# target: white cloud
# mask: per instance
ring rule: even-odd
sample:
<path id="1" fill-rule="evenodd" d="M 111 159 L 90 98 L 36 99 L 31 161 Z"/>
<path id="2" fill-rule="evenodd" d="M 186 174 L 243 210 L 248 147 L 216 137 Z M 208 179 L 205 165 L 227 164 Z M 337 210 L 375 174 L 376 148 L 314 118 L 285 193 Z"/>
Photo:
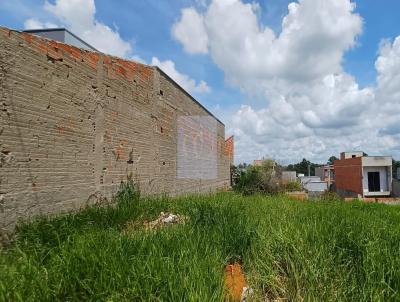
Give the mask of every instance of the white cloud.
<path id="1" fill-rule="evenodd" d="M 56 0 L 54 4 L 47 1 L 43 5 L 44 10 L 52 14 L 58 21 L 80 37 L 100 51 L 110 54 L 137 61 L 145 64 L 145 60 L 133 53 L 131 44 L 119 35 L 118 30 L 114 29 L 99 21 L 95 17 L 96 9 L 94 0 Z M 157 58 L 153 58 L 152 65 L 157 65 L 162 69 L 173 79 L 189 92 L 200 93 L 205 93 L 211 91 L 206 82 L 202 80 L 198 83 L 185 74 L 177 71 L 173 61 L 169 60 L 161 62 Z M 55 24 L 34 19 L 29 19 L 24 22 L 25 29 L 41 28 L 58 27 Z M 193 17 L 189 12 L 188 17 Z M 179 35 L 179 28 L 177 32 Z"/>
<path id="2" fill-rule="evenodd" d="M 188 53 L 205 53 L 204 49 L 189 49 L 195 38 L 194 32 L 203 32 L 202 40 L 207 40 L 207 51 L 215 63 L 223 70 L 228 81 L 250 96 L 256 94 L 261 102 L 244 105 L 226 121 L 228 130 L 236 135 L 236 149 L 237 161 L 249 161 L 266 154 L 285 162 L 294 161 L 306 157 L 325 162 L 329 156 L 348 149 L 362 149 L 371 154 L 393 153 L 400 157 L 400 133 L 397 141 L 395 136 L 399 128 L 395 125 L 400 113 L 400 36 L 392 43 L 387 41 L 382 43 L 376 65 L 378 77 L 376 86 L 360 88 L 355 79 L 343 70 L 342 63 L 344 53 L 356 45 L 358 36 L 362 31 L 363 19 L 354 12 L 355 4 L 349 0 L 301 0 L 289 4 L 287 14 L 282 20 L 282 31 L 278 34 L 258 20 L 260 7 L 252 3 L 244 3 L 240 0 L 213 0 L 204 13 L 194 12 L 202 22 L 194 23 L 183 17 L 173 27 L 187 30 L 183 35 L 175 37 Z M 198 28 L 193 28 L 196 23 Z"/>
<path id="3" fill-rule="evenodd" d="M 120 36 L 117 30 L 114 30 L 100 21 L 96 20 L 95 15 L 96 10 L 94 0 L 56 0 L 54 4 L 52 4 L 46 1 L 43 8 L 50 13 L 64 26 L 65 26 L 84 40 L 102 52 L 126 58 L 132 55 L 132 48 L 131 44 Z M 41 21 L 33 18 L 25 21 L 23 26 L 27 29 L 42 28 L 57 27 L 54 23 Z"/>
<path id="4" fill-rule="evenodd" d="M 396 108 L 400 110 L 400 52 L 400 35 L 391 44 L 389 40 L 384 40 L 381 45 L 379 52 L 379 56 L 376 61 L 375 66 L 378 73 L 378 92 L 381 99 L 387 103 L 391 105 L 397 105 Z"/>
<path id="5" fill-rule="evenodd" d="M 197 53 L 207 53 L 208 39 L 207 34 L 205 30 L 203 16 L 198 13 L 194 8 L 187 8 L 182 10 L 182 14 L 180 22 L 175 24 L 172 29 L 172 34 L 174 38 L 183 43 L 185 51 L 192 54 Z"/>
<path id="6" fill-rule="evenodd" d="M 210 92 L 210 88 L 205 81 L 202 80 L 198 83 L 187 75 L 180 72 L 176 70 L 175 64 L 172 60 L 160 61 L 157 57 L 153 57 L 152 60 L 151 65 L 157 66 L 163 70 L 166 73 L 183 88 L 189 92 L 194 93 L 206 93 Z"/>
<path id="7" fill-rule="evenodd" d="M 328 74 L 342 72 L 341 63 L 343 52 L 354 45 L 356 36 L 361 32 L 362 22 L 361 17 L 351 12 L 354 6 L 347 0 L 330 0 L 326 1 L 304 0 L 299 3 L 290 3 L 289 11 L 282 21 L 282 31 L 278 37 L 271 28 L 261 26 L 257 16 L 256 6 L 236 0 L 214 0 L 203 17 L 208 36 L 210 52 L 214 60 L 226 73 L 229 79 L 237 84 L 248 77 L 274 78 L 278 77 L 298 81 L 303 81 L 317 78 Z"/>
<path id="8" fill-rule="evenodd" d="M 97 21 L 95 19 L 95 12 L 96 12 L 94 0 L 56 0 L 54 4 L 52 4 L 45 0 L 44 9 L 51 13 L 55 16 L 61 21 L 65 24 L 69 25 L 72 31 L 82 32 L 94 26 Z"/>
<path id="9" fill-rule="evenodd" d="M 181 18 L 173 27 L 173 34 L 176 39 L 181 42 L 187 52 L 192 53 L 206 53 L 208 43 L 213 59 L 231 77 L 240 79 L 250 73 L 268 77 L 283 76 L 290 76 L 291 78 L 320 76 L 328 73 L 341 71 L 340 63 L 342 58 L 343 51 L 353 46 L 355 42 L 355 36 L 361 32 L 362 22 L 361 18 L 352 12 L 354 5 L 347 0 L 327 1 L 304 0 L 299 3 L 290 3 L 289 8 L 289 14 L 283 19 L 281 35 L 277 36 L 270 28 L 260 26 L 257 17 L 257 12 L 261 8 L 254 3 L 245 4 L 237 0 L 214 0 L 210 5 L 206 13 L 202 15 L 192 8 L 183 9 Z M 316 60 L 320 64 L 313 64 Z"/>
<path id="10" fill-rule="evenodd" d="M 24 28 L 27 29 L 38 29 L 51 28 L 55 28 L 59 27 L 54 23 L 50 22 L 42 22 L 34 18 L 29 18 L 31 19 L 27 19 L 24 23 Z"/>

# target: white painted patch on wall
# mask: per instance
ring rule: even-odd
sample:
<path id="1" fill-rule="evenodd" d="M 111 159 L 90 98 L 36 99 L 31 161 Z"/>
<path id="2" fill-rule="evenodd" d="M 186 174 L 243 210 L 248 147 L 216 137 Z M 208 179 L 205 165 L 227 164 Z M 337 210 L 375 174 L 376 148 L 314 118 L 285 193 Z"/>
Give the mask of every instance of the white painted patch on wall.
<path id="1" fill-rule="evenodd" d="M 218 146 L 217 137 L 217 122 L 213 117 L 207 116 L 182 116 L 177 118 L 177 131 L 178 135 L 177 140 L 177 179 L 197 179 L 202 180 L 217 179 L 217 150 Z"/>

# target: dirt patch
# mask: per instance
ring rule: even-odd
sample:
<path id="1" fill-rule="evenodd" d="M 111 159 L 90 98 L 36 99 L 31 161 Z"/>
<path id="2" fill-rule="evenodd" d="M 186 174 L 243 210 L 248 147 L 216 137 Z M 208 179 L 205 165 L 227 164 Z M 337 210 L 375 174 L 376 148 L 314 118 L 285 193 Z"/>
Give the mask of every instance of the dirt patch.
<path id="1" fill-rule="evenodd" d="M 307 199 L 308 198 L 308 194 L 306 192 L 300 191 L 296 191 L 292 192 L 286 192 L 287 195 L 292 198 L 297 200 L 301 200 L 302 201 Z"/>
<path id="2" fill-rule="evenodd" d="M 178 224 L 182 224 L 186 222 L 188 220 L 188 216 L 181 215 L 166 212 L 168 213 L 161 212 L 158 218 L 152 221 L 145 221 L 143 224 L 145 228 L 149 230 L 161 228 L 168 225 Z"/>
<path id="3" fill-rule="evenodd" d="M 153 230 L 162 228 L 171 225 L 184 224 L 189 218 L 188 216 L 180 215 L 167 212 L 166 213 L 162 212 L 161 212 L 159 216 L 154 220 L 144 220 L 144 222 L 136 221 L 128 221 L 124 230 L 125 233 L 130 233 L 136 230 L 144 228 L 144 229 L 149 230 Z"/>

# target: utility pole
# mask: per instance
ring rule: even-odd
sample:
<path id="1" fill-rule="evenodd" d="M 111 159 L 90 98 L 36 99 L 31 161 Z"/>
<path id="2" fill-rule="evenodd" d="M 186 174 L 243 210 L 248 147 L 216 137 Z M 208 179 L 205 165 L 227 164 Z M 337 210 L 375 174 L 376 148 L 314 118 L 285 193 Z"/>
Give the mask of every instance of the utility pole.
<path id="1" fill-rule="evenodd" d="M 308 176 L 312 176 L 310 174 L 310 164 L 308 164 Z"/>

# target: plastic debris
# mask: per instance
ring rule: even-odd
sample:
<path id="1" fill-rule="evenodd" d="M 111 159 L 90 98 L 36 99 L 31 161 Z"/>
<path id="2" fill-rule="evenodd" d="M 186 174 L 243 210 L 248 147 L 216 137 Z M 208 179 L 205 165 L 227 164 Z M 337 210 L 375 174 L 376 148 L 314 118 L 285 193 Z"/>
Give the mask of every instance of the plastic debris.
<path id="1" fill-rule="evenodd" d="M 154 229 L 162 227 L 168 224 L 177 224 L 184 223 L 188 220 L 188 216 L 178 215 L 180 214 L 167 213 L 161 212 L 158 218 L 152 221 L 146 221 L 145 220 L 144 225 L 146 229 Z"/>
<path id="2" fill-rule="evenodd" d="M 243 273 L 241 265 L 238 263 L 233 263 L 235 264 L 230 264 L 225 267 L 225 271 L 224 280 L 225 288 L 227 292 L 227 301 L 234 302 L 244 302 L 249 297 L 250 291 L 247 284 L 245 277 Z"/>
<path id="3" fill-rule="evenodd" d="M 172 223 L 176 221 L 178 217 L 177 215 L 171 214 L 165 215 L 164 213 L 164 217 L 160 220 L 164 223 Z M 161 214 L 163 214 L 162 212 Z"/>
<path id="4" fill-rule="evenodd" d="M 244 302 L 248 302 L 248 298 L 249 298 L 253 295 L 253 291 L 254 292 L 252 288 L 246 286 L 244 287 L 243 287 L 242 291 L 241 300 L 239 301 Z"/>

